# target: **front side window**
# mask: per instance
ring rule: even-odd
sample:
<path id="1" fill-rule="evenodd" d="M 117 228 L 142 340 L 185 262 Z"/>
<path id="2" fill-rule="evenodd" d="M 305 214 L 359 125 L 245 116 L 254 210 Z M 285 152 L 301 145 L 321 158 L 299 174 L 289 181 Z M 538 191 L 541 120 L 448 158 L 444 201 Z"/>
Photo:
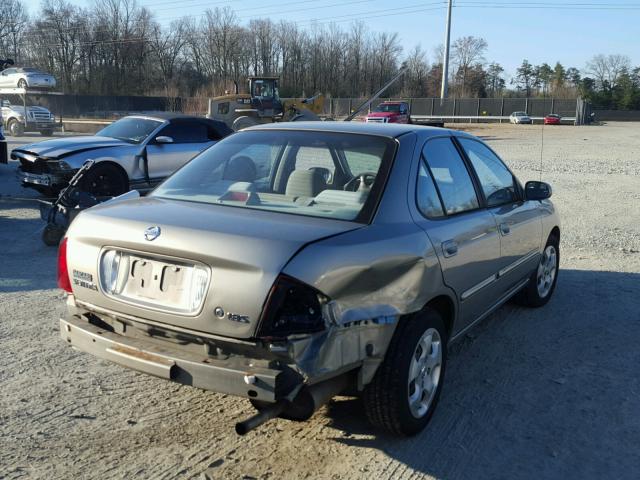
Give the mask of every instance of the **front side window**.
<path id="1" fill-rule="evenodd" d="M 387 138 L 365 135 L 310 131 L 266 130 L 262 131 L 241 131 L 226 138 L 196 157 L 163 183 L 150 195 L 165 198 L 211 204 L 215 206 L 244 208 L 369 223 L 383 191 L 395 152 L 396 141 Z M 380 154 L 377 162 L 369 160 L 367 167 L 370 171 L 365 183 L 357 178 L 350 177 L 334 161 L 334 157 L 344 159 L 349 152 L 363 151 Z M 330 178 L 325 175 L 328 171 L 337 173 Z"/>
<path id="2" fill-rule="evenodd" d="M 511 173 L 503 163 L 487 146 L 480 142 L 470 139 L 460 138 L 459 141 L 472 164 L 479 180 L 487 202 L 487 207 L 493 207 L 514 202 L 518 200 L 518 196 L 515 179 Z"/>
<path id="3" fill-rule="evenodd" d="M 101 130 L 96 133 L 97 136 L 112 137 L 129 143 L 138 144 L 145 140 L 150 134 L 163 123 L 159 121 L 150 119 L 134 117 L 128 117 L 119 120 Z"/>
<path id="4" fill-rule="evenodd" d="M 441 196 L 447 214 L 450 215 L 476 209 L 480 206 L 471 178 L 463 161 L 450 138 L 437 138 L 427 142 L 423 150 L 423 154 L 427 161 L 430 170 Z"/>
<path id="5" fill-rule="evenodd" d="M 384 154 L 385 144 L 379 145 L 374 144 L 372 145 L 363 145 L 355 147 L 351 149 L 344 150 L 344 156 L 351 175 L 355 176 L 359 176 L 364 173 L 369 172 L 375 172 L 379 170 L 381 159 Z"/>

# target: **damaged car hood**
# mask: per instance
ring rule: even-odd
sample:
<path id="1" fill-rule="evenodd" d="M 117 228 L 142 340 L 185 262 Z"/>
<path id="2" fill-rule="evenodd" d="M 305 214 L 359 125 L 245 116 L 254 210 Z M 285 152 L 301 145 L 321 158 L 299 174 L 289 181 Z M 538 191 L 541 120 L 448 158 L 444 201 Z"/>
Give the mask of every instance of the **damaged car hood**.
<path id="1" fill-rule="evenodd" d="M 276 278 L 293 256 L 307 245 L 316 241 L 361 228 L 362 224 L 240 208 L 149 197 L 103 204 L 82 212 L 72 224 L 68 232 L 68 253 L 69 271 L 78 277 L 71 280 L 76 300 L 116 312 L 145 319 L 151 316 L 154 321 L 208 333 L 248 339 L 255 333 L 265 300 Z M 194 314 L 176 314 L 163 307 L 149 309 L 149 303 L 143 299 L 119 298 L 105 293 L 100 282 L 98 259 L 104 255 L 105 249 L 114 249 L 148 257 L 153 265 L 157 259 L 168 264 L 200 264 L 208 270 L 208 285 L 201 308 Z M 146 237 L 145 230 L 153 228 L 154 238 Z"/>
<path id="2" fill-rule="evenodd" d="M 140 147 L 115 138 L 96 136 L 74 136 L 43 141 L 12 150 L 15 153 L 27 154 L 21 158 L 32 158 L 41 157 L 50 159 L 61 158 L 78 153 L 105 148 L 124 147 L 139 149 Z"/>

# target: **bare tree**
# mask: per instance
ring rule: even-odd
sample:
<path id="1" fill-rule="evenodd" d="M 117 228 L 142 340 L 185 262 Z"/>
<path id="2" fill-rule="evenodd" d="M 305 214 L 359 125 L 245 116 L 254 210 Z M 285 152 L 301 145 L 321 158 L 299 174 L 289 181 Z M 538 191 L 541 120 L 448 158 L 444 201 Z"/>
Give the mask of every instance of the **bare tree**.
<path id="1" fill-rule="evenodd" d="M 598 87 L 604 90 L 612 89 L 616 87 L 619 78 L 622 73 L 629 70 L 631 62 L 628 56 L 616 54 L 612 55 L 597 54 L 586 64 L 586 73 L 594 77 Z"/>
<path id="2" fill-rule="evenodd" d="M 426 57 L 426 53 L 422 50 L 420 46 L 415 46 L 407 58 L 406 63 L 408 70 L 404 77 L 404 86 L 402 90 L 403 96 L 412 97 L 419 97 L 427 95 L 427 79 L 429 72 L 429 66 Z"/>
<path id="3" fill-rule="evenodd" d="M 26 28 L 28 17 L 24 8 L 20 0 L 4 0 L 0 4 L 0 57 L 10 57 L 19 62 L 21 52 L 21 38 Z"/>
<path id="4" fill-rule="evenodd" d="M 453 44 L 452 49 L 453 64 L 456 66 L 455 71 L 456 84 L 459 95 L 464 96 L 468 94 L 466 90 L 467 86 L 467 79 L 471 68 L 475 66 L 484 63 L 484 56 L 488 47 L 486 40 L 472 36 L 466 36 L 457 39 Z"/>

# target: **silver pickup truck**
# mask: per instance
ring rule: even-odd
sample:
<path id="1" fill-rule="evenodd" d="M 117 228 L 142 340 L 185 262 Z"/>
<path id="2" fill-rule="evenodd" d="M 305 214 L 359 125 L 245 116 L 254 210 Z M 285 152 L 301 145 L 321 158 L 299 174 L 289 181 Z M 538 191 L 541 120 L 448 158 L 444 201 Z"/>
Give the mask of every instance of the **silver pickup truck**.
<path id="1" fill-rule="evenodd" d="M 51 136 L 55 130 L 59 128 L 58 124 L 55 117 L 50 111 L 43 107 L 39 106 L 31 106 L 13 105 L 7 100 L 2 100 L 1 112 L 2 124 L 10 136 L 22 136 L 26 130 L 30 132 L 35 131 L 39 132 L 44 136 Z"/>

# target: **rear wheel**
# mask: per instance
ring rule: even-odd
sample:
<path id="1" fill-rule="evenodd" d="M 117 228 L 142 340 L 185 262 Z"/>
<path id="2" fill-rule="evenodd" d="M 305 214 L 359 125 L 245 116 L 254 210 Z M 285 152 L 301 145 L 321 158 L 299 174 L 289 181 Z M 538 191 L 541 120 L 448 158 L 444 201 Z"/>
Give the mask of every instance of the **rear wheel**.
<path id="1" fill-rule="evenodd" d="M 82 189 L 87 192 L 97 197 L 109 197 L 121 195 L 129 190 L 128 180 L 125 174 L 114 165 L 98 163 L 88 170 L 81 182 Z"/>
<path id="2" fill-rule="evenodd" d="M 558 277 L 559 261 L 559 240 L 555 235 L 551 235 L 548 240 L 537 267 L 532 273 L 528 283 L 521 292 L 517 295 L 516 299 L 520 304 L 530 307 L 540 307 L 546 304 L 550 299 L 555 289 Z"/>
<path id="3" fill-rule="evenodd" d="M 434 310 L 428 309 L 402 321 L 398 326 L 385 357 L 371 383 L 366 386 L 363 397 L 365 411 L 370 422 L 393 433 L 403 435 L 413 435 L 424 429 L 435 411 L 442 387 L 446 363 L 447 345 L 447 334 L 441 316 Z"/>
<path id="4" fill-rule="evenodd" d="M 22 123 L 15 119 L 11 119 L 8 124 L 8 130 L 10 135 L 18 137 L 18 136 L 22 136 L 24 133 L 24 126 Z"/>

